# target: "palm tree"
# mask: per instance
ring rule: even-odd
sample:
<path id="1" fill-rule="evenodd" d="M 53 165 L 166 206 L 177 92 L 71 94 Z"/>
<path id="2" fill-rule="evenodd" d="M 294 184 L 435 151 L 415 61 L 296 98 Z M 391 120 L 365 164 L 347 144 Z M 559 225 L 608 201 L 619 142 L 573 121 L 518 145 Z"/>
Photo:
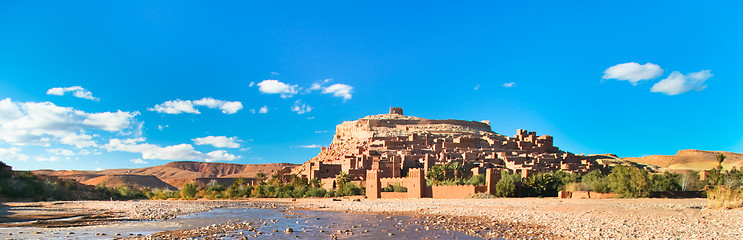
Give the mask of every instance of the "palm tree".
<path id="1" fill-rule="evenodd" d="M 260 183 L 263 183 L 264 182 L 266 178 L 266 174 L 262 172 L 260 172 L 256 174 L 257 181 L 258 179 Z"/>
<path id="2" fill-rule="evenodd" d="M 319 188 L 322 186 L 322 182 L 318 178 L 314 178 L 310 180 L 310 184 L 312 187 Z"/>
<path id="3" fill-rule="evenodd" d="M 452 179 L 456 181 L 459 177 L 460 173 L 460 167 L 459 162 L 454 162 L 450 165 L 453 174 Z"/>
<path id="4" fill-rule="evenodd" d="M 727 157 L 723 154 L 720 154 L 716 156 L 716 158 L 718 162 L 718 169 L 722 170 L 723 167 L 722 164 L 726 158 Z"/>

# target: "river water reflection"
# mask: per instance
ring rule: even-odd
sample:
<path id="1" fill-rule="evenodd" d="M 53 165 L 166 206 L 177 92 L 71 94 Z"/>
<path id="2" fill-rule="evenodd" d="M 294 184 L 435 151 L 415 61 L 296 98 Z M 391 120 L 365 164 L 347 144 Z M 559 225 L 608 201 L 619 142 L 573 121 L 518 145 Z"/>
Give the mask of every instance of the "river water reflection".
<path id="1" fill-rule="evenodd" d="M 118 222 L 110 225 L 57 228 L 0 228 L 0 239 L 101 239 L 124 238 L 149 235 L 157 232 L 196 228 L 225 223 L 229 221 L 242 222 L 251 222 L 263 234 L 257 235 L 253 231 L 239 230 L 212 236 L 222 239 L 239 239 L 245 237 L 252 239 L 329 239 L 334 236 L 340 239 L 470 239 L 481 239 L 458 232 L 435 229 L 426 230 L 426 227 L 417 223 L 421 219 L 405 216 L 396 216 L 335 212 L 309 211 L 285 211 L 278 209 L 233 208 L 220 208 L 211 211 L 180 216 L 169 220 Z M 288 234 L 284 231 L 291 227 L 294 231 Z"/>

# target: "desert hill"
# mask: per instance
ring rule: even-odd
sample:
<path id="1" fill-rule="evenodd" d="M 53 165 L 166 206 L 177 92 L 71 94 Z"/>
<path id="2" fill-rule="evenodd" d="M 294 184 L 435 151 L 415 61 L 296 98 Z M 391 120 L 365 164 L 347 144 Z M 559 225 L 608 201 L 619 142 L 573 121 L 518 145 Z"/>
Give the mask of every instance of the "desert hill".
<path id="1" fill-rule="evenodd" d="M 211 163 L 187 161 L 179 161 L 157 166 L 133 169 L 109 169 L 98 171 L 39 170 L 31 171 L 35 174 L 45 176 L 51 176 L 63 179 L 73 179 L 84 184 L 91 185 L 96 185 L 104 181 L 108 187 L 115 187 L 121 185 L 125 185 L 137 187 L 162 188 L 178 188 L 189 182 L 208 182 L 213 179 L 221 183 L 235 181 L 233 180 L 240 177 L 249 178 L 255 178 L 258 172 L 263 172 L 267 177 L 279 171 L 287 171 L 298 164 L 282 163 L 255 164 Z"/>
<path id="2" fill-rule="evenodd" d="M 638 163 L 655 165 L 667 169 L 680 169 L 701 170 L 710 169 L 717 166 L 716 155 L 723 154 L 727 157 L 723 164 L 724 168 L 728 169 L 734 166 L 738 168 L 743 167 L 743 154 L 730 152 L 718 151 L 688 150 L 680 150 L 674 155 L 654 155 L 642 157 L 626 157 L 621 159 Z"/>
<path id="3" fill-rule="evenodd" d="M 154 176 L 150 175 L 105 175 L 90 179 L 80 183 L 87 185 L 97 185 L 104 182 L 106 186 L 113 187 L 120 186 L 124 185 L 137 188 L 142 187 L 156 188 L 165 189 L 169 189 L 173 190 L 177 189 L 173 186 L 164 182 L 158 178 Z"/>
<path id="4" fill-rule="evenodd" d="M 590 154 L 585 156 L 585 159 L 591 160 L 596 162 L 602 165 L 611 167 L 619 165 L 632 166 L 648 170 L 652 172 L 660 172 L 662 171 L 661 167 L 652 164 L 637 162 L 630 161 L 626 159 L 619 157 L 615 154 L 606 153 L 608 154 Z"/>

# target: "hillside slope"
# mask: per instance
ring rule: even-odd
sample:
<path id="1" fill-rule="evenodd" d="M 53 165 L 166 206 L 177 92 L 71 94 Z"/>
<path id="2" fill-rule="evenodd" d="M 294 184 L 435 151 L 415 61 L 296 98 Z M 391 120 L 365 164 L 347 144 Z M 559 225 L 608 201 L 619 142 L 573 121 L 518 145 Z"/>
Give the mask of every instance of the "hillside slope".
<path id="1" fill-rule="evenodd" d="M 106 175 L 94 178 L 81 182 L 82 184 L 91 185 L 97 185 L 103 183 L 108 187 L 128 186 L 137 188 L 141 187 L 158 188 L 163 189 L 165 188 L 173 190 L 177 189 L 173 186 L 164 182 L 158 178 L 154 176 L 150 175 Z"/>
<path id="2" fill-rule="evenodd" d="M 173 188 L 182 186 L 184 183 L 193 181 L 195 179 L 218 179 L 225 178 L 232 179 L 240 177 L 249 178 L 255 178 L 257 173 L 262 172 L 269 176 L 279 171 L 287 171 L 298 164 L 284 163 L 254 164 L 212 163 L 187 161 L 179 161 L 157 166 L 133 169 L 109 169 L 97 171 L 39 170 L 32 171 L 35 175 L 52 176 L 62 179 L 73 179 L 88 185 L 95 185 L 105 181 L 107 186 L 112 187 L 122 185 L 127 185 L 137 187 L 162 188 Z"/>
<path id="3" fill-rule="evenodd" d="M 737 168 L 743 167 L 743 154 L 730 152 L 718 151 L 688 150 L 680 150 L 674 155 L 654 155 L 643 157 L 626 157 L 621 159 L 644 164 L 650 164 L 658 166 L 662 168 L 671 169 L 682 169 L 699 170 L 710 169 L 717 166 L 716 155 L 723 154 L 727 157 L 723 164 L 724 168 L 728 169 L 734 166 Z"/>

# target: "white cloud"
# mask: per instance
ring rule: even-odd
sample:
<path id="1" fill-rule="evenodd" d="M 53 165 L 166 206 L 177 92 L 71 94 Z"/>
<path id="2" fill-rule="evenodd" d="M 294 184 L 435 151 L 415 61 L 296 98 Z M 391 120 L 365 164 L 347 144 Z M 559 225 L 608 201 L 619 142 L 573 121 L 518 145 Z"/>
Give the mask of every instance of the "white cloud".
<path id="1" fill-rule="evenodd" d="M 62 96 L 67 92 L 72 92 L 73 96 L 80 98 L 87 99 L 95 101 L 99 101 L 99 98 L 93 97 L 91 92 L 85 89 L 80 86 L 75 86 L 71 87 L 65 87 L 67 88 L 58 87 L 52 88 L 48 90 L 46 94 L 49 95 L 55 95 Z"/>
<path id="2" fill-rule="evenodd" d="M 195 110 L 193 103 L 189 100 L 182 100 L 178 99 L 174 100 L 167 101 L 161 104 L 158 104 L 151 108 L 148 108 L 149 111 L 154 111 L 162 113 L 173 114 L 179 114 L 184 112 L 186 113 L 201 114 L 196 108 Z"/>
<path id="3" fill-rule="evenodd" d="M 329 131 L 325 130 L 319 131 L 320 130 L 314 132 L 319 134 L 322 133 L 326 133 Z"/>
<path id="4" fill-rule="evenodd" d="M 514 82 L 507 82 L 509 83 L 504 83 L 502 86 L 506 88 L 510 88 L 515 86 L 517 84 Z"/>
<path id="5" fill-rule="evenodd" d="M 322 90 L 322 94 L 333 94 L 333 96 L 343 98 L 344 101 L 348 100 L 352 98 L 353 87 L 349 85 L 343 84 L 335 84 L 325 87 L 325 84 L 329 83 L 333 79 L 325 79 L 325 80 L 313 83 L 310 88 L 307 92 L 308 93 L 315 90 Z"/>
<path id="6" fill-rule="evenodd" d="M 663 70 L 660 66 L 652 63 L 647 63 L 643 65 L 633 62 L 620 64 L 610 67 L 604 71 L 603 79 L 611 79 L 624 80 L 628 81 L 633 85 L 637 85 L 639 81 L 652 79 L 662 76 Z"/>
<path id="7" fill-rule="evenodd" d="M 158 125 L 158 130 L 163 131 L 161 130 L 165 130 L 164 129 L 169 127 L 169 125 Z"/>
<path id="8" fill-rule="evenodd" d="M 141 159 L 133 159 L 130 161 L 136 164 L 147 164 L 148 162 Z"/>
<path id="9" fill-rule="evenodd" d="M 205 154 L 194 149 L 192 145 L 188 144 L 181 144 L 163 147 L 147 143 L 140 143 L 144 141 L 143 137 L 134 139 L 112 139 L 103 147 L 110 151 L 121 151 L 126 152 L 139 153 L 142 155 L 141 159 L 180 160 L 193 160 L 216 161 L 228 161 L 240 158 L 223 150 L 218 150 Z"/>
<path id="10" fill-rule="evenodd" d="M 313 144 L 309 145 L 304 145 L 296 146 L 299 148 L 320 148 L 323 146 L 321 145 L 316 144 Z"/>
<path id="11" fill-rule="evenodd" d="M 98 145 L 92 140 L 93 136 L 81 133 L 79 134 L 71 134 L 60 137 L 59 141 L 60 143 L 74 146 L 78 148 L 94 147 Z"/>
<path id="12" fill-rule="evenodd" d="M 703 71 L 688 74 L 684 75 L 677 71 L 672 72 L 667 78 L 662 80 L 654 85 L 651 89 L 651 92 L 659 92 L 663 93 L 667 95 L 676 95 L 685 93 L 693 90 L 696 91 L 701 91 L 706 89 L 705 81 L 713 76 L 710 70 L 701 70 Z"/>
<path id="13" fill-rule="evenodd" d="M 73 151 L 65 149 L 46 149 L 46 151 L 55 155 L 60 156 L 74 156 L 75 154 Z"/>
<path id="14" fill-rule="evenodd" d="M 146 143 L 138 143 L 139 141 L 143 141 L 143 139 L 127 139 L 123 140 L 117 139 L 112 139 L 103 147 L 110 151 L 122 151 L 142 154 L 142 159 L 151 159 L 174 160 L 194 160 L 203 159 L 203 154 L 195 150 L 191 144 L 182 144 L 163 147 Z"/>
<path id="15" fill-rule="evenodd" d="M 21 153 L 21 149 L 15 147 L 11 147 L 6 149 L 0 148 L 0 159 L 1 161 L 5 161 L 7 164 L 7 161 L 26 161 L 30 158 L 28 156 Z"/>
<path id="16" fill-rule="evenodd" d="M 218 100 L 211 98 L 202 98 L 204 99 L 192 101 L 195 106 L 206 106 L 213 109 L 217 108 L 221 110 L 226 114 L 233 114 L 242 109 L 243 107 L 242 103 L 238 101 L 228 101 Z"/>
<path id="17" fill-rule="evenodd" d="M 478 91 L 480 89 L 480 85 L 478 83 L 474 88 L 475 91 Z"/>
<path id="18" fill-rule="evenodd" d="M 219 109 L 226 114 L 233 114 L 242 109 L 243 107 L 242 103 L 238 101 L 227 101 L 210 98 L 203 98 L 203 99 L 191 101 L 192 100 L 181 100 L 179 99 L 167 101 L 161 104 L 158 104 L 151 108 L 148 108 L 149 111 L 153 111 L 170 114 L 190 113 L 195 114 L 200 114 L 200 111 L 194 107 L 201 106 L 205 106 L 212 109 Z"/>
<path id="19" fill-rule="evenodd" d="M 323 94 L 326 94 L 331 93 L 336 97 L 342 97 L 344 101 L 348 100 L 352 98 L 351 94 L 354 88 L 350 86 L 345 84 L 334 84 L 324 89 L 323 90 Z"/>
<path id="20" fill-rule="evenodd" d="M 89 134 L 88 131 L 99 130 L 110 132 L 121 132 L 127 130 L 136 130 L 141 124 L 134 119 L 140 112 L 126 112 L 120 111 L 114 112 L 88 113 L 68 107 L 61 107 L 49 102 L 13 102 L 9 97 L 0 101 L 0 142 L 16 145 L 36 145 L 47 146 L 56 142 L 81 148 L 95 146 L 97 144 L 92 140 L 94 136 Z"/>
<path id="21" fill-rule="evenodd" d="M 259 113 L 264 114 L 266 114 L 268 111 L 268 107 L 265 105 L 259 109 Z"/>
<path id="22" fill-rule="evenodd" d="M 312 110 L 312 107 L 304 103 L 300 100 L 297 100 L 293 105 L 291 108 L 291 110 L 298 113 L 299 114 L 303 114 Z"/>
<path id="23" fill-rule="evenodd" d="M 255 82 L 250 81 L 252 82 L 249 83 L 249 87 L 251 87 L 255 86 Z"/>
<path id="24" fill-rule="evenodd" d="M 196 145 L 211 145 L 218 148 L 240 148 L 240 143 L 239 145 L 240 140 L 236 137 L 216 136 L 206 136 L 208 137 L 198 138 L 192 139 Z"/>
<path id="25" fill-rule="evenodd" d="M 265 80 L 257 84 L 261 93 L 268 94 L 279 94 L 283 98 L 288 98 L 292 97 L 297 94 L 299 89 L 297 85 L 292 85 L 281 82 L 277 80 L 273 80 L 269 79 L 270 80 Z"/>
<path id="26" fill-rule="evenodd" d="M 333 80 L 331 79 L 325 79 L 325 80 L 318 82 L 313 83 L 310 88 L 310 90 L 319 90 L 324 88 L 324 86 L 323 85 Z"/>
<path id="27" fill-rule="evenodd" d="M 230 161 L 240 158 L 223 150 L 215 150 L 217 151 L 213 151 L 206 154 L 206 158 L 204 159 L 206 162 L 219 161 Z"/>
<path id="28" fill-rule="evenodd" d="M 130 125 L 133 117 L 139 115 L 139 112 L 129 113 L 131 112 L 124 112 L 120 111 L 114 112 L 110 112 L 94 113 L 88 114 L 87 118 L 83 120 L 83 124 L 84 124 L 91 128 L 100 129 L 107 131 L 119 131 L 128 128 Z"/>
<path id="29" fill-rule="evenodd" d="M 45 157 L 41 156 L 37 156 L 35 159 L 35 160 L 43 162 L 54 162 L 59 161 L 59 158 L 55 156 Z"/>

